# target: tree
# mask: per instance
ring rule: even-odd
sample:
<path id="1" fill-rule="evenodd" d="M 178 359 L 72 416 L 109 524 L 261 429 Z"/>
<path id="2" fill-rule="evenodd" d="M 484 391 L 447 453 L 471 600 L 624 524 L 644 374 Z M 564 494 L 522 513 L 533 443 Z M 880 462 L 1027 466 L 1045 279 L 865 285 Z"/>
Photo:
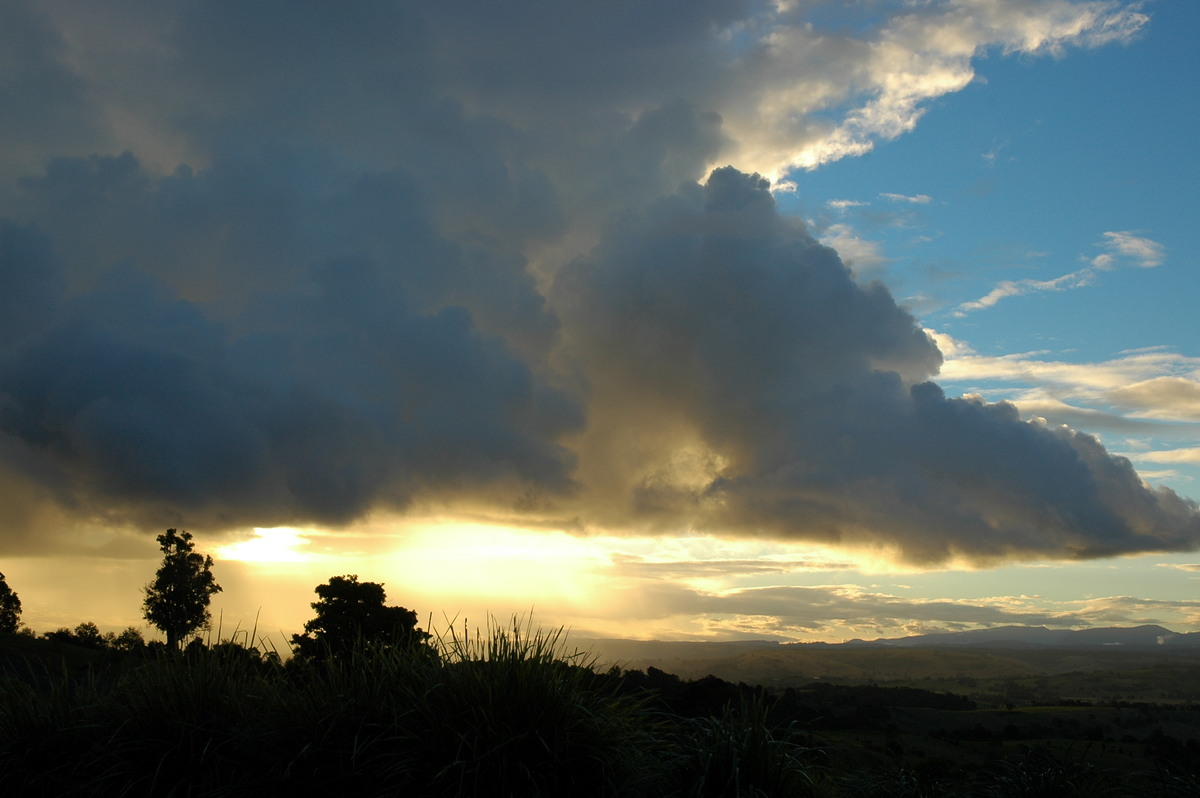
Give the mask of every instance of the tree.
<path id="1" fill-rule="evenodd" d="M 16 633 L 20 624 L 20 617 L 22 609 L 19 597 L 8 585 L 5 579 L 4 574 L 0 573 L 0 633 Z"/>
<path id="2" fill-rule="evenodd" d="M 165 556 L 153 583 L 145 586 L 144 613 L 146 620 L 166 634 L 168 649 L 178 650 L 183 639 L 188 635 L 209 625 L 211 618 L 208 608 L 212 595 L 221 591 L 211 571 L 213 564 L 212 557 L 194 553 L 191 533 L 170 529 L 156 538 Z"/>
<path id="3" fill-rule="evenodd" d="M 292 647 L 297 658 L 311 660 L 321 660 L 342 655 L 357 646 L 369 648 L 381 647 L 412 648 L 426 641 L 431 636 L 418 628 L 416 612 L 402 607 L 385 605 L 386 596 L 382 583 L 359 582 L 357 575 L 331 577 L 329 582 L 314 588 L 320 600 L 311 604 L 317 616 L 304 624 L 305 633 L 292 635 Z"/>
<path id="4" fill-rule="evenodd" d="M 101 650 L 108 648 L 109 643 L 107 638 L 101 633 L 97 625 L 93 622 L 83 622 L 76 626 L 74 631 L 64 627 L 52 632 L 47 632 L 42 636 L 46 639 L 92 649 Z"/>
<path id="5" fill-rule="evenodd" d="M 110 649 L 123 653 L 134 654 L 142 654 L 146 648 L 146 643 L 140 630 L 132 626 L 127 628 L 118 635 L 110 633 L 106 637 L 107 644 Z"/>

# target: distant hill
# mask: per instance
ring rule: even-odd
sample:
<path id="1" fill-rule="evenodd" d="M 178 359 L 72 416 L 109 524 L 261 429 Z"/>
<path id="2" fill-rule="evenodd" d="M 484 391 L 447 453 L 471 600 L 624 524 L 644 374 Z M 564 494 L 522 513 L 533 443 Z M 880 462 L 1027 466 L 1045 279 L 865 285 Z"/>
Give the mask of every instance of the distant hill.
<path id="1" fill-rule="evenodd" d="M 1109 627 L 1078 630 L 1050 629 L 1043 626 L 1006 626 L 983 629 L 870 640 L 855 639 L 841 643 L 783 643 L 771 640 L 711 641 L 672 641 L 613 639 L 570 639 L 571 644 L 599 655 L 604 662 L 643 661 L 648 659 L 679 660 L 726 658 L 773 650 L 811 649 L 815 651 L 851 648 L 972 648 L 1015 649 L 1028 648 L 1086 649 L 1122 647 L 1147 648 L 1200 648 L 1200 633 L 1178 633 L 1159 625 L 1142 625 L 1134 627 Z"/>
<path id="2" fill-rule="evenodd" d="M 1183 661 L 1200 665 L 1200 634 L 1179 634 L 1160 626 L 1146 625 L 1129 628 L 1118 627 L 1081 630 L 1054 630 L 1043 627 L 1008 626 L 989 629 L 832 644 L 824 643 L 790 644 L 767 640 L 720 642 L 684 642 L 570 638 L 568 645 L 592 652 L 599 665 L 644 670 L 651 667 L 686 678 L 699 678 L 711 674 L 729 681 L 783 687 L 819 680 L 847 683 L 888 683 L 930 680 L 950 682 L 977 679 L 1017 679 L 1073 672 L 1111 671 L 1150 667 L 1170 659 L 1176 667 Z"/>
<path id="3" fill-rule="evenodd" d="M 1020 648 L 1033 647 L 1052 648 L 1141 647 L 1156 647 L 1163 646 L 1200 648 L 1200 633 L 1180 634 L 1158 625 L 1143 625 L 1135 627 L 1110 627 L 1079 630 L 1049 629 L 1045 627 L 1008 626 L 977 630 L 941 633 L 868 641 L 856 640 L 841 644 L 847 646 L 932 647 Z"/>

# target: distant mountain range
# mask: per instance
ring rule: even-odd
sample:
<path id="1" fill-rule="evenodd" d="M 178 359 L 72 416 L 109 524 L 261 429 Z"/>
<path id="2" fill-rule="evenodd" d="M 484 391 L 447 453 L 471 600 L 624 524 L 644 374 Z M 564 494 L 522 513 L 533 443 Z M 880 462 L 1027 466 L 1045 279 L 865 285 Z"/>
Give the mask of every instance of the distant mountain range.
<path id="1" fill-rule="evenodd" d="M 1143 625 L 1135 627 L 1109 627 L 1078 630 L 1050 629 L 1045 627 L 1009 626 L 967 631 L 938 633 L 890 639 L 854 640 L 832 645 L 855 647 L 1021 648 L 1057 648 L 1148 647 L 1169 646 L 1173 648 L 1200 648 L 1200 633 L 1177 633 L 1158 625 Z"/>
<path id="2" fill-rule="evenodd" d="M 762 662 L 765 658 L 779 662 L 787 661 L 789 669 L 812 657 L 826 658 L 823 653 L 861 651 L 864 655 L 871 651 L 937 649 L 967 652 L 988 650 L 1085 652 L 1124 651 L 1200 652 L 1200 633 L 1177 633 L 1159 625 L 1142 625 L 1134 627 L 1113 627 L 1072 630 L 1025 626 L 1008 626 L 966 631 L 929 634 L 890 639 L 852 640 L 840 643 L 784 643 L 770 640 L 710 641 L 644 641 L 621 639 L 569 639 L 569 645 L 594 653 L 601 663 L 621 663 L 642 667 L 653 664 L 670 672 L 684 673 L 690 670 L 688 663 L 711 663 Z M 811 670 L 830 670 L 826 663 L 819 668 L 811 661 L 806 667 Z"/>

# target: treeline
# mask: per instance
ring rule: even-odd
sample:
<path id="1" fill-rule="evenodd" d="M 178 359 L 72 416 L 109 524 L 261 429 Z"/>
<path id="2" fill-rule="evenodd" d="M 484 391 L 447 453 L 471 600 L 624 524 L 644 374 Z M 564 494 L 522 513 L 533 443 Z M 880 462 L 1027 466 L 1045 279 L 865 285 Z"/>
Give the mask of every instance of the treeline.
<path id="1" fill-rule="evenodd" d="M 101 632 L 94 622 L 82 622 L 72 630 L 65 627 L 42 635 L 47 639 L 91 649 L 133 654 L 205 646 L 201 638 L 190 636 L 211 626 L 211 614 L 208 608 L 213 595 L 223 590 L 214 578 L 212 557 L 196 552 L 190 532 L 170 529 L 156 537 L 164 556 L 153 581 L 144 587 L 143 617 L 166 636 L 166 643 L 146 642 L 139 629 L 130 626 L 119 634 Z M 317 616 L 305 624 L 303 633 L 291 636 L 293 656 L 314 661 L 336 656 L 354 647 L 409 647 L 426 642 L 431 635 L 417 627 L 416 613 L 403 607 L 387 605 L 383 584 L 359 581 L 357 575 L 332 576 L 328 582 L 314 588 L 319 600 L 311 605 Z M 21 624 L 22 603 L 0 572 L 0 634 L 37 634 Z"/>
<path id="2" fill-rule="evenodd" d="M 143 617 L 165 634 L 167 648 L 178 649 L 188 635 L 209 626 L 212 618 L 208 608 L 212 595 L 221 591 L 212 573 L 213 559 L 195 552 L 191 533 L 173 528 L 156 537 L 164 556 L 153 581 L 143 588 Z M 90 648 L 133 652 L 147 645 L 139 630 L 131 626 L 118 635 L 101 633 L 93 622 L 83 622 L 72 630 L 65 627 L 43 634 L 46 638 Z M 35 632 L 21 623 L 23 606 L 19 596 L 8 584 L 5 575 L 0 572 L 0 634 L 22 633 L 35 636 Z"/>

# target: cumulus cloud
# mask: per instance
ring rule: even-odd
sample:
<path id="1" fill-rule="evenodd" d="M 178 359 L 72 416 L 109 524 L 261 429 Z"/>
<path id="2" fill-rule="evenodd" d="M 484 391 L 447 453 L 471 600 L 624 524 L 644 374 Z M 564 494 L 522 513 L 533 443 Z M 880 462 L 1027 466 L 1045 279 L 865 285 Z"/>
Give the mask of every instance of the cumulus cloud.
<path id="1" fill-rule="evenodd" d="M 821 30 L 797 7 L 747 1 L 476 4 L 121 1 L 129 26 L 76 0 L 7 3 L 0 36 L 12 38 L 0 79 L 5 108 L 0 218 L 0 482 L 15 502 L 4 541 L 46 536 L 49 517 L 102 527 L 331 525 L 419 504 L 589 529 L 684 531 L 822 541 L 887 550 L 910 562 L 1087 556 L 1197 545 L 1197 510 L 1167 490 L 1153 491 L 1085 434 L 1022 422 L 1011 405 L 947 398 L 934 383 L 943 355 L 881 283 L 855 280 L 838 254 L 776 208 L 766 176 L 855 154 L 912 128 L 931 101 L 972 81 L 971 59 L 987 52 L 1042 54 L 1130 39 L 1147 21 L 1134 6 L 1110 2 L 1006 3 L 984 0 L 885 5 L 856 31 Z M 1148 266 L 1162 251 L 1129 232 L 1105 235 L 1109 254 Z"/>
<path id="2" fill-rule="evenodd" d="M 942 360 L 932 342 L 879 284 L 857 285 L 833 251 L 816 243 L 796 222 L 778 215 L 764 180 L 724 168 L 713 173 L 703 191 L 690 189 L 655 208 L 643 220 L 624 219 L 592 253 L 565 268 L 552 294 L 573 356 L 591 383 L 605 386 L 604 408 L 579 446 L 586 465 L 606 462 L 605 473 L 624 475 L 599 502 L 608 522 L 695 528 L 897 549 L 898 556 L 918 562 L 1044 555 L 1086 557 L 1144 548 L 1193 547 L 1199 520 L 1192 505 L 1169 492 L 1146 490 L 1127 462 L 1112 458 L 1088 435 L 1021 421 L 1012 404 L 948 398 L 931 381 Z M 696 452 L 704 467 L 683 471 L 662 454 L 680 447 Z"/>

